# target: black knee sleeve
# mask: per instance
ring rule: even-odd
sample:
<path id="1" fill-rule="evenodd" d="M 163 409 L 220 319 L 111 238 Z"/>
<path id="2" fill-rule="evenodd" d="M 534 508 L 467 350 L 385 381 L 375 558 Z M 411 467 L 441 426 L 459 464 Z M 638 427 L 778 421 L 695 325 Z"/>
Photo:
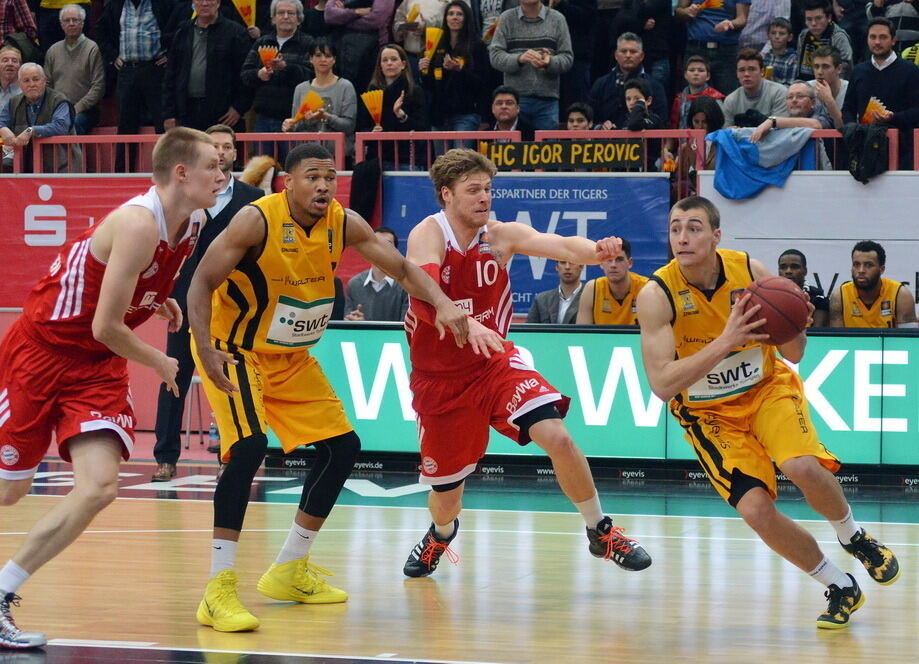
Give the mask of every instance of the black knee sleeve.
<path id="1" fill-rule="evenodd" d="M 214 527 L 241 531 L 249 499 L 253 479 L 266 454 L 267 448 L 267 436 L 263 434 L 256 434 L 239 440 L 230 449 L 230 458 L 223 471 L 214 495 Z"/>
<path id="2" fill-rule="evenodd" d="M 514 419 L 514 423 L 520 428 L 519 445 L 527 445 L 531 440 L 529 434 L 530 427 L 541 421 L 549 419 L 561 419 L 562 417 L 554 403 L 541 405 L 526 413 Z"/>
<path id="3" fill-rule="evenodd" d="M 434 492 L 446 492 L 450 491 L 459 487 L 464 484 L 465 479 L 461 479 L 451 483 L 436 485 L 432 485 L 431 488 Z"/>
<path id="4" fill-rule="evenodd" d="M 337 499 L 345 481 L 350 475 L 361 448 L 359 436 L 353 431 L 346 434 L 314 443 L 317 457 L 305 482 L 299 506 L 300 510 L 311 516 L 324 518 L 328 516 Z"/>

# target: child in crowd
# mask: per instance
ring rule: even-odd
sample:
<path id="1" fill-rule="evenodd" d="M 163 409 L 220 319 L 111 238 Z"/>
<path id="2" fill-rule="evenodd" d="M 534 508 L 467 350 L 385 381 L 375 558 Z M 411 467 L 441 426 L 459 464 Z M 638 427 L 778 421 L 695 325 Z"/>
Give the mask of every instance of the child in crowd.
<path id="1" fill-rule="evenodd" d="M 691 101 L 700 96 L 707 96 L 717 100 L 723 100 L 726 96 L 708 84 L 711 76 L 709 61 L 703 56 L 695 55 L 688 58 L 685 65 L 684 78 L 687 85 L 675 98 L 672 106 L 670 122 L 670 128 L 687 128 L 689 124 L 688 110 Z"/>
<path id="2" fill-rule="evenodd" d="M 590 105 L 582 102 L 575 102 L 570 105 L 566 112 L 566 129 L 570 131 L 581 131 L 593 129 L 593 110 Z"/>
<path id="3" fill-rule="evenodd" d="M 765 76 L 775 82 L 787 85 L 797 79 L 797 50 L 790 46 L 793 40 L 792 25 L 788 19 L 781 17 L 776 17 L 770 23 L 768 34 L 769 44 L 763 48 L 764 66 L 767 73 L 771 71 L 771 76 Z"/>

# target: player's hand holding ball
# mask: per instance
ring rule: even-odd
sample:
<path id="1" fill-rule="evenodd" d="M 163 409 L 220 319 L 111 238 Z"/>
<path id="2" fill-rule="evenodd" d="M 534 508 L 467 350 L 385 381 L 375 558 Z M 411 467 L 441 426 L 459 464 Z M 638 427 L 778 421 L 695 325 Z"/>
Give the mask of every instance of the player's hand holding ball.
<path id="1" fill-rule="evenodd" d="M 779 346 L 793 340 L 811 323 L 814 306 L 810 303 L 809 298 L 795 283 L 786 278 L 778 276 L 761 277 L 749 285 L 745 292 L 745 297 L 749 296 L 745 311 L 756 305 L 760 306 L 758 318 L 766 321 L 758 330 L 769 336 L 769 343 Z"/>

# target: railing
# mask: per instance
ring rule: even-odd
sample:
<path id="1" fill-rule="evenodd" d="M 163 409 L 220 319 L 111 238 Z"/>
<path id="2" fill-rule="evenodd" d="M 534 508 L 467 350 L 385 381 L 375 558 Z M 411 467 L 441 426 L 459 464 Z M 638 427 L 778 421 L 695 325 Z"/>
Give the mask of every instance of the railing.
<path id="1" fill-rule="evenodd" d="M 832 143 L 828 144 L 830 149 L 827 150 L 827 155 L 829 159 L 833 170 L 837 170 L 848 171 L 848 164 L 843 162 L 841 158 L 844 151 L 839 149 L 842 134 L 836 130 L 814 130 L 812 134 L 812 138 L 824 139 L 833 139 Z M 899 133 L 897 129 L 888 129 L 886 133 L 888 138 L 888 170 L 898 170 L 898 163 Z M 817 157 L 819 160 L 819 151 Z M 828 143 L 824 141 L 825 145 Z"/>
<path id="2" fill-rule="evenodd" d="M 31 145 L 31 162 L 34 166 L 31 170 L 36 173 L 51 172 L 84 173 L 88 172 L 105 173 L 149 173 L 152 169 L 152 149 L 160 135 L 152 134 L 118 135 L 99 133 L 79 136 L 59 136 L 32 140 Z M 300 132 L 283 134 L 273 133 L 241 133 L 236 135 L 238 163 L 244 164 L 254 155 L 267 154 L 282 162 L 284 156 L 295 144 L 308 141 L 321 142 L 329 148 L 338 170 L 345 170 L 345 155 L 346 135 L 340 132 Z M 13 173 L 26 172 L 27 151 L 16 150 L 14 154 Z"/>
<path id="3" fill-rule="evenodd" d="M 468 147 L 476 150 L 478 141 L 521 141 L 520 131 L 427 132 L 411 131 L 407 132 L 359 132 L 355 134 L 355 162 L 375 158 L 379 159 L 384 170 L 408 170 L 419 171 L 428 170 L 437 156 L 454 147 Z M 407 160 L 399 149 L 399 142 L 407 142 Z"/>

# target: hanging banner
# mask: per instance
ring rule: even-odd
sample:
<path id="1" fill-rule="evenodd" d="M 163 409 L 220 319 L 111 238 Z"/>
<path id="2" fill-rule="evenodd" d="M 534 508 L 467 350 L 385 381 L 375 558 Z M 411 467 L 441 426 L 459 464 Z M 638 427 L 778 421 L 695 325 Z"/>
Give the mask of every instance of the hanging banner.
<path id="1" fill-rule="evenodd" d="M 644 160 L 644 148 L 642 139 L 611 139 L 609 140 L 565 140 L 541 142 L 480 142 L 479 151 L 491 159 L 500 170 L 568 170 L 582 168 L 641 168 Z"/>
<path id="2" fill-rule="evenodd" d="M 668 261 L 667 224 L 670 197 L 668 173 L 616 174 L 498 173 L 493 185 L 492 219 L 524 223 L 542 232 L 555 233 L 565 236 L 577 235 L 595 240 L 614 235 L 628 239 L 632 245 L 633 271 L 647 276 Z M 403 246 L 412 228 L 425 217 L 438 211 L 431 182 L 425 173 L 384 174 L 383 183 L 383 224 L 397 232 Z M 558 278 L 553 261 L 543 258 L 517 255 L 509 264 L 514 312 L 522 314 L 528 312 L 535 294 L 558 287 Z M 603 275 L 599 266 L 589 266 L 582 275 L 582 279 L 592 279 Z"/>

